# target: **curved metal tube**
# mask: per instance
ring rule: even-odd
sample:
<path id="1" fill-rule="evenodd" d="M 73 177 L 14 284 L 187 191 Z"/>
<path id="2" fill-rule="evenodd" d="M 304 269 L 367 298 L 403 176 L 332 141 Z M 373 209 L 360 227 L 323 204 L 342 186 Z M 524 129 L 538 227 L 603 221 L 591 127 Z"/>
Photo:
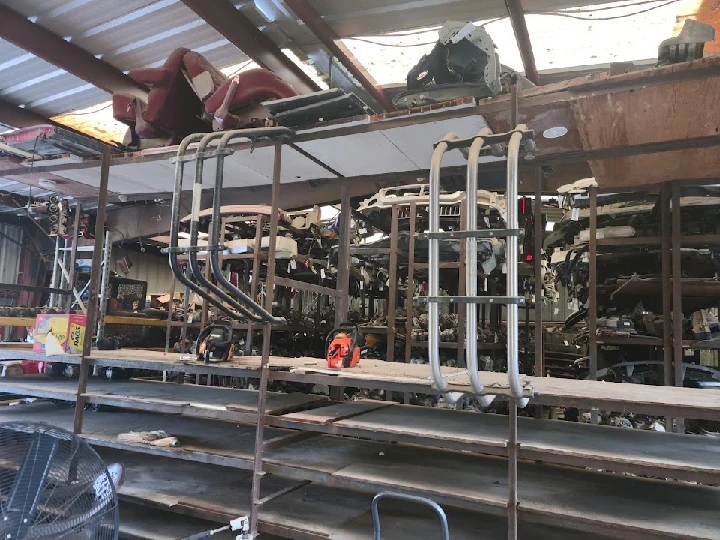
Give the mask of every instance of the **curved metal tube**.
<path id="1" fill-rule="evenodd" d="M 520 380 L 518 357 L 518 304 L 507 304 L 507 335 L 508 381 L 512 396 L 517 400 L 519 406 L 524 407 L 528 402 L 528 398 L 522 398 L 523 390 Z M 518 229 L 517 199 L 518 193 L 518 165 L 522 133 L 515 132 L 511 136 L 508 146 L 506 194 L 506 228 L 511 229 Z M 518 267 L 518 236 L 507 236 L 506 241 L 506 261 L 507 267 L 506 280 L 507 296 L 513 297 L 518 295 L 518 277 L 516 271 L 511 270 Z M 525 130 L 526 126 L 521 124 L 516 127 L 517 130 Z"/>
<path id="2" fill-rule="evenodd" d="M 465 214 L 465 231 L 477 231 L 477 219 L 478 161 L 480 152 L 485 143 L 483 136 L 493 134 L 489 128 L 482 128 L 468 150 L 468 158 L 466 185 L 467 200 Z M 479 377 L 477 349 L 477 303 L 465 303 L 466 315 L 466 355 L 468 375 L 474 392 L 481 395 L 485 389 Z M 472 297 L 477 296 L 477 238 L 469 237 L 466 241 L 466 295 Z M 488 405 L 493 400 L 494 396 L 482 396 L 483 404 Z"/>
<path id="3" fill-rule="evenodd" d="M 448 133 L 437 145 L 432 155 L 429 176 L 430 191 L 429 196 L 429 233 L 439 233 L 440 197 L 440 169 L 443 156 L 448 147 L 447 142 L 459 138 L 455 133 Z M 435 302 L 428 302 L 428 351 L 432 377 L 437 388 L 441 392 L 445 392 L 447 388 L 447 383 L 442 374 L 440 365 L 439 350 L 439 305 Z M 430 237 L 429 241 L 428 268 L 428 296 L 439 296 L 439 239 Z"/>
<path id="4" fill-rule="evenodd" d="M 210 241 L 212 245 L 218 245 L 220 240 L 220 217 L 221 195 L 224 179 L 224 156 L 221 152 L 234 138 L 247 138 L 248 134 L 255 134 L 259 136 L 292 137 L 295 133 L 288 128 L 281 127 L 261 128 L 229 131 L 224 134 L 217 146 L 219 152 L 217 157 L 216 178 L 214 191 Z M 264 321 L 276 324 L 282 324 L 285 320 L 280 317 L 275 317 L 260 306 L 256 304 L 254 300 L 230 282 L 223 274 L 218 251 L 214 250 L 209 254 L 212 273 L 220 285 L 236 298 L 246 303 L 249 309 Z M 260 249 L 260 246 L 255 246 L 255 249 Z"/>
<path id="5" fill-rule="evenodd" d="M 222 131 L 203 135 L 196 152 L 198 156 L 195 163 L 195 174 L 193 186 L 193 194 L 190 227 L 190 246 L 197 246 L 199 234 L 199 216 L 202 194 L 202 174 L 204 161 L 200 156 L 211 140 L 222 137 Z M 235 308 L 240 314 L 254 322 L 261 322 L 265 320 L 258 315 L 247 310 L 248 309 L 207 279 L 205 277 L 200 269 L 197 257 L 197 251 L 188 251 L 189 264 L 193 275 L 200 284 L 215 295 L 220 300 Z M 217 301 L 212 304 L 217 306 Z"/>
<path id="6" fill-rule="evenodd" d="M 184 162 L 180 158 L 176 163 L 174 195 L 171 210 L 171 220 L 170 241 L 169 262 L 174 275 L 181 283 L 207 301 L 228 315 L 234 318 L 236 314 L 222 303 L 218 301 L 211 295 L 191 281 L 184 273 L 180 267 L 177 250 L 178 245 L 180 218 L 180 201 L 182 189 L 182 182 L 184 174 Z M 178 150 L 177 157 L 181 158 L 184 156 L 188 146 L 193 142 L 200 139 L 204 134 L 191 134 L 181 141 Z"/>
<path id="7" fill-rule="evenodd" d="M 379 517 L 378 504 L 381 498 L 390 498 L 410 502 L 421 504 L 428 506 L 436 512 L 440 519 L 442 540 L 450 540 L 447 517 L 443 509 L 434 501 L 430 499 L 422 497 L 400 493 L 388 492 L 382 492 L 375 495 L 372 501 L 371 508 L 373 522 L 374 540 L 381 540 L 380 521 Z"/>

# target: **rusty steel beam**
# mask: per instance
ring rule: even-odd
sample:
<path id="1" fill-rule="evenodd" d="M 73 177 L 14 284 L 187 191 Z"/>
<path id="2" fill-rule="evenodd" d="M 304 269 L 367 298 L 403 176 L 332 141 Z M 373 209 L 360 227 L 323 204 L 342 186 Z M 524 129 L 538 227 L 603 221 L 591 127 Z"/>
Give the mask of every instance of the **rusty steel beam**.
<path id="1" fill-rule="evenodd" d="M 185 5 L 255 62 L 262 67 L 272 71 L 287 82 L 300 94 L 316 91 L 320 89 L 305 72 L 283 53 L 277 45 L 257 28 L 247 17 L 226 0 L 215 0 L 210 2 L 206 0 L 182 0 Z"/>
<path id="2" fill-rule="evenodd" d="M 321 16 L 310 4 L 307 0 L 285 0 L 285 3 L 321 42 L 328 50 L 353 76 L 369 93 L 385 111 L 390 112 L 396 109 L 382 87 L 378 84 L 348 48 L 342 42 L 340 37 L 329 24 L 325 22 Z"/>
<path id="3" fill-rule="evenodd" d="M 506 9 L 509 15 L 523 64 L 525 75 L 533 84 L 540 85 L 539 76 L 536 65 L 527 27 L 523 8 L 521 4 L 521 0 L 505 0 Z"/>
<path id="4" fill-rule="evenodd" d="M 40 25 L 32 22 L 20 13 L 0 4 L 0 37 L 74 75 L 110 93 L 124 93 L 147 99 L 148 90 L 145 86 L 135 81 L 110 64 L 97 58 L 93 54 L 70 42 Z"/>

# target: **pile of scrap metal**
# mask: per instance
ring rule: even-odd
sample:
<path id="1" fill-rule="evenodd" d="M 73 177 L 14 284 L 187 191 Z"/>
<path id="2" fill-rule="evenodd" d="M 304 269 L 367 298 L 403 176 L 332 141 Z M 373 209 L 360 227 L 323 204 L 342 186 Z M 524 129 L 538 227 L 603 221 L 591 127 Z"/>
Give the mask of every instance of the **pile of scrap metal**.
<path id="1" fill-rule="evenodd" d="M 183 48 L 176 48 L 161 67 L 133 69 L 127 74 L 134 80 L 151 88 L 146 101 L 130 94 L 119 93 L 113 94 L 113 114 L 115 119 L 129 126 L 124 142 L 125 146 L 144 147 L 175 144 L 190 133 L 200 133 L 248 127 L 262 127 L 271 122 L 294 126 L 325 120 L 350 116 L 364 112 L 366 106 L 354 95 L 346 96 L 343 91 L 333 89 L 299 96 L 295 89 L 271 71 L 261 68 L 245 70 L 228 76 L 224 74 L 199 53 Z"/>

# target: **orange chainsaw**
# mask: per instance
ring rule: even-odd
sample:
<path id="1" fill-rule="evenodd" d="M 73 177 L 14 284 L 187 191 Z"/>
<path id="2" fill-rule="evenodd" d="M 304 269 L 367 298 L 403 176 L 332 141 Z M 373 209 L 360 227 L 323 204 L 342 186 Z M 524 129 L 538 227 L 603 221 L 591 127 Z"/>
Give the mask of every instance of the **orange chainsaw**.
<path id="1" fill-rule="evenodd" d="M 358 346 L 359 330 L 358 326 L 354 324 L 343 324 L 329 333 L 326 340 L 326 358 L 329 369 L 337 369 L 350 368 L 357 365 L 360 359 L 360 347 Z"/>

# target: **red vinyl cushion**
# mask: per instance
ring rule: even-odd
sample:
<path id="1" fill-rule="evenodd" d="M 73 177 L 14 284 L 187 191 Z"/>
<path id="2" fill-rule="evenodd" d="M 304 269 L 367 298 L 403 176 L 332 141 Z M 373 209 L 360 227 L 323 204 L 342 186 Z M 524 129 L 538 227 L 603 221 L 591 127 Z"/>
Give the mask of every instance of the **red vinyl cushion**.
<path id="1" fill-rule="evenodd" d="M 291 86 L 269 70 L 258 68 L 239 73 L 233 79 L 237 78 L 238 84 L 234 94 L 231 98 L 229 104 L 229 111 L 270 99 L 280 99 L 298 95 Z M 205 110 L 211 114 L 215 113 L 222 104 L 233 80 L 229 78 L 205 103 Z"/>

